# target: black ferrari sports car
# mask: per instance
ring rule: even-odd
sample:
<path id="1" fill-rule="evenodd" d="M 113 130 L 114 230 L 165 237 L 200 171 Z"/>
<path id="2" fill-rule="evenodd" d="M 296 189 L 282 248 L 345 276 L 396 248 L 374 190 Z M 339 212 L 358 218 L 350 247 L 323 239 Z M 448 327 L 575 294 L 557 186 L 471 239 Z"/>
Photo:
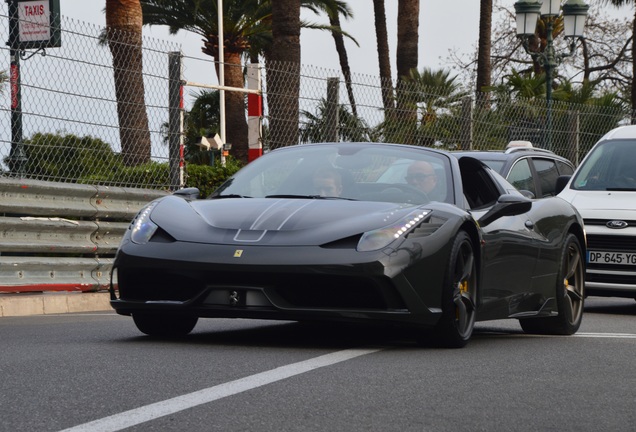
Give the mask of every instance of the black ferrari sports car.
<path id="1" fill-rule="evenodd" d="M 577 332 L 583 315 L 586 242 L 583 221 L 572 206 L 560 198 L 528 199 L 484 163 L 468 156 L 458 158 L 447 152 L 406 145 L 371 143 L 325 143 L 293 146 L 274 150 L 247 165 L 204 200 L 196 188 L 186 188 L 150 203 L 138 213 L 124 236 L 114 261 L 110 291 L 112 307 L 121 315 L 131 315 L 139 330 L 148 335 L 173 337 L 189 333 L 201 317 L 241 318 L 372 323 L 410 327 L 422 341 L 448 347 L 462 347 L 469 341 L 476 321 L 510 318 L 518 319 L 525 332 L 567 335 Z"/>

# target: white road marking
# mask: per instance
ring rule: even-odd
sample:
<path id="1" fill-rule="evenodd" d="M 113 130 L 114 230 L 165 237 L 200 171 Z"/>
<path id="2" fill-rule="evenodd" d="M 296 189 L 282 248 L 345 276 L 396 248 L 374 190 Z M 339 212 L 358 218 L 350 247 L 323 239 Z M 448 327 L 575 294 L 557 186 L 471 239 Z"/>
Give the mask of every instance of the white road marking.
<path id="1" fill-rule="evenodd" d="M 572 336 L 577 337 L 602 338 L 619 338 L 636 339 L 636 334 L 620 333 L 577 333 Z"/>
<path id="2" fill-rule="evenodd" d="M 336 352 L 274 369 L 233 381 L 141 407 L 66 429 L 61 432 L 108 432 L 117 431 L 159 418 L 168 415 L 256 388 L 297 375 L 365 355 L 377 352 L 382 350 L 378 349 L 350 349 Z"/>
<path id="3" fill-rule="evenodd" d="M 519 337 L 536 338 L 570 338 L 574 337 L 587 338 L 630 339 L 636 339 L 636 334 L 622 333 L 587 333 L 579 332 L 573 335 L 550 335 L 519 333 L 504 333 L 484 332 L 480 335 L 493 335 L 505 337 L 511 337 L 515 338 Z"/>

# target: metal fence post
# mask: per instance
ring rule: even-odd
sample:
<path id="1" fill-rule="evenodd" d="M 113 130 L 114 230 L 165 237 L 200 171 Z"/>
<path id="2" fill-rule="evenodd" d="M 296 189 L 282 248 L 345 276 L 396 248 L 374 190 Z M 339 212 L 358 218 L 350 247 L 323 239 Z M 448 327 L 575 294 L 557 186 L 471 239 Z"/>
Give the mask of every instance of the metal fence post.
<path id="1" fill-rule="evenodd" d="M 183 107 L 182 62 L 182 56 L 180 52 L 169 52 L 169 70 L 168 72 L 169 84 L 168 110 L 169 108 L 168 131 L 169 160 L 170 176 L 170 186 L 173 191 L 184 186 L 184 159 Z"/>
<path id="2" fill-rule="evenodd" d="M 567 117 L 568 119 L 568 137 L 567 148 L 565 157 L 574 163 L 575 167 L 579 165 L 580 143 L 580 112 L 570 110 Z"/>
<path id="3" fill-rule="evenodd" d="M 339 79 L 333 77 L 327 79 L 327 92 L 326 115 L 323 134 L 325 141 L 330 142 L 338 142 L 339 138 Z"/>
<path id="4" fill-rule="evenodd" d="M 461 136 L 461 150 L 472 150 L 473 144 L 473 136 L 472 99 L 469 95 L 462 100 L 462 109 Z"/>
<path id="5" fill-rule="evenodd" d="M 19 29 L 18 4 L 17 0 L 8 0 L 9 16 L 9 39 L 8 44 L 10 47 L 10 75 L 11 97 L 11 149 L 7 163 L 12 173 L 22 174 L 27 159 L 23 142 L 22 104 L 21 85 L 20 54 L 19 43 Z"/>

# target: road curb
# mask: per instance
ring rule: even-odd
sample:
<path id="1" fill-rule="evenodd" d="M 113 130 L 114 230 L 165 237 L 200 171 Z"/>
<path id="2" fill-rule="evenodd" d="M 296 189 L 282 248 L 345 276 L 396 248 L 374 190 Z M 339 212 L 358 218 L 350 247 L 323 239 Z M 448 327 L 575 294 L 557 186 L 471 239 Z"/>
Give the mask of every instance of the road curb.
<path id="1" fill-rule="evenodd" d="M 112 309 L 109 303 L 109 292 L 94 292 L 90 293 L 78 292 L 52 292 L 50 293 L 40 293 L 0 294 L 0 317 L 25 316 L 100 311 L 107 311 Z"/>

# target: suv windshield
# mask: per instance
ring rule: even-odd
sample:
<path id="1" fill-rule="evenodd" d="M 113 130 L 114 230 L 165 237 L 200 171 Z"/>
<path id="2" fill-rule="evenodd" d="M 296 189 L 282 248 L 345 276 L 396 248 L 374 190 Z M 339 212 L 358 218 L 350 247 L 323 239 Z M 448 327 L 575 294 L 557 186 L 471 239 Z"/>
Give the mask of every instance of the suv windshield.
<path id="1" fill-rule="evenodd" d="M 636 165 L 633 160 L 636 152 L 636 140 L 610 140 L 595 147 L 582 164 L 572 183 L 572 188 L 576 190 L 631 190 L 636 191 Z"/>

